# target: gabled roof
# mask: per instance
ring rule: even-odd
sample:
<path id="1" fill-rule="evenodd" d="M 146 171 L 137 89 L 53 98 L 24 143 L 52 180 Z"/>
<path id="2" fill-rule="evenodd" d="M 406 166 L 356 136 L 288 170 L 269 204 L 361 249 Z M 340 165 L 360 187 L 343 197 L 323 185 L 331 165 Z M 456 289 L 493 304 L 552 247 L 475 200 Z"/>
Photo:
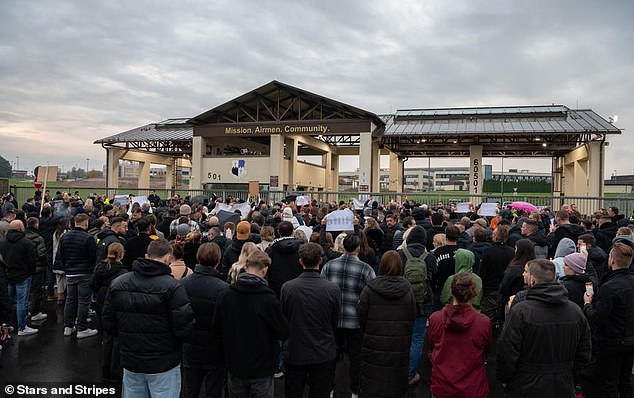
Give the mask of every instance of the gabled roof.
<path id="1" fill-rule="evenodd" d="M 295 87 L 274 80 L 267 84 L 253 90 L 192 118 L 188 122 L 195 125 L 209 123 L 236 123 L 295 120 L 354 119 L 361 119 L 371 121 L 378 127 L 383 127 L 383 121 L 375 114 L 335 100 Z"/>

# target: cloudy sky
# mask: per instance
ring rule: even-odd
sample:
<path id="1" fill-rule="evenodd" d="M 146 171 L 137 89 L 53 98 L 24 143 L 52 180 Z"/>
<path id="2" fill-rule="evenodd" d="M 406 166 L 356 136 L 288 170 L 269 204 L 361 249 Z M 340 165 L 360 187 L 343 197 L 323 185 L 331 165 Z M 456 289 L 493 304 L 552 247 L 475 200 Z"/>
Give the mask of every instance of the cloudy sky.
<path id="1" fill-rule="evenodd" d="M 632 131 L 634 127 L 634 23 L 634 2 L 630 1 L 474 1 L 470 0 L 406 1 L 199 1 L 30 1 L 2 0 L 0 10 L 0 154 L 26 170 L 42 163 L 84 167 L 89 157 L 91 170 L 105 164 L 105 151 L 92 141 L 168 117 L 191 117 L 275 79 L 379 114 L 403 108 L 551 104 L 593 109 L 605 118 L 618 114 L 617 127 L 624 129 L 623 135 L 609 139 L 606 173 L 634 174 Z M 550 162 L 506 159 L 504 166 L 550 171 Z M 468 160 L 432 160 L 432 165 L 468 165 Z M 499 160 L 489 161 L 499 170 Z"/>

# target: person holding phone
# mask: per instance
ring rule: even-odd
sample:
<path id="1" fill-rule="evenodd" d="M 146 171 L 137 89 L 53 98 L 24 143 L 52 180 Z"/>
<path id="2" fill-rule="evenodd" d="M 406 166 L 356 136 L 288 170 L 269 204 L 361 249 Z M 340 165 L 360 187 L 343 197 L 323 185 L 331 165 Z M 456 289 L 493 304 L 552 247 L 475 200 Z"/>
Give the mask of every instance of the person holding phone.
<path id="1" fill-rule="evenodd" d="M 632 396 L 631 372 L 634 361 L 634 280 L 629 273 L 629 269 L 634 253 L 631 247 L 622 243 L 615 243 L 609 254 L 608 265 L 610 269 L 603 277 L 600 291 L 595 294 L 584 295 L 584 304 L 583 311 L 586 316 L 596 338 L 596 344 L 594 348 L 596 359 L 596 366 L 592 372 L 581 379 L 582 386 L 587 385 L 591 387 L 598 386 L 603 396 Z"/>
<path id="2" fill-rule="evenodd" d="M 561 281 L 568 291 L 568 299 L 576 304 L 582 309 L 584 305 L 584 296 L 586 293 L 586 283 L 592 288 L 593 284 L 589 276 L 586 272 L 587 257 L 582 253 L 573 253 L 564 257 L 564 276 Z"/>

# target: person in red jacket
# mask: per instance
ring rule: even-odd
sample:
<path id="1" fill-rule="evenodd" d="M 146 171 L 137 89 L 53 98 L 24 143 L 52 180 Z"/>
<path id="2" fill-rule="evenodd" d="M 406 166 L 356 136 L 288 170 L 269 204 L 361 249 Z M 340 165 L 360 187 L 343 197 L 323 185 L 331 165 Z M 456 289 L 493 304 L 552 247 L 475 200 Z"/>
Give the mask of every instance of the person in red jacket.
<path id="1" fill-rule="evenodd" d="M 486 356 L 492 345 L 492 328 L 490 319 L 486 316 L 475 311 L 469 303 L 476 295 L 476 285 L 470 273 L 461 272 L 456 274 L 451 285 L 453 304 L 447 305 L 440 311 L 433 313 L 429 319 L 428 340 L 430 348 L 432 368 L 431 385 L 431 391 L 434 397 L 441 398 L 459 396 L 465 398 L 480 398 L 487 397 L 489 393 L 489 388 L 485 365 Z"/>

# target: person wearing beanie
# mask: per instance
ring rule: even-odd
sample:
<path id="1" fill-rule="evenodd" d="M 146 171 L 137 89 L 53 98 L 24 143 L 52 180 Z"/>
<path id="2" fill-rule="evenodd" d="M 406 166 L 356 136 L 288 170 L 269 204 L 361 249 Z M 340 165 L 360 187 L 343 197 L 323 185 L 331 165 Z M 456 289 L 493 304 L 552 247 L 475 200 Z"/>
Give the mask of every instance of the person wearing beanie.
<path id="1" fill-rule="evenodd" d="M 417 302 L 416 316 L 412 330 L 412 339 L 410 345 L 410 355 L 408 371 L 408 380 L 410 385 L 414 385 L 420 381 L 420 375 L 418 372 L 426 329 L 427 321 L 433 310 L 433 306 L 431 282 L 437 271 L 437 260 L 435 256 L 426 249 L 427 234 L 424 228 L 420 226 L 415 226 L 409 230 L 406 239 L 406 245 L 403 249 L 397 250 L 403 264 L 404 274 L 408 266 L 408 257 L 415 258 L 420 258 L 425 255 L 424 260 L 427 269 L 426 290 L 427 294 L 422 302 Z M 408 279 L 410 283 L 417 283 Z M 409 257 L 405 252 L 409 252 Z"/>
<path id="2" fill-rule="evenodd" d="M 247 242 L 252 242 L 249 236 L 251 227 L 249 221 L 240 221 L 236 227 L 236 232 L 235 237 L 227 247 L 223 253 L 220 272 L 225 279 L 225 280 L 233 264 L 238 261 L 243 245 Z"/>
<path id="3" fill-rule="evenodd" d="M 191 206 L 184 204 L 178 207 L 179 213 L 179 217 L 175 218 L 170 224 L 170 235 L 176 234 L 176 228 L 181 224 L 182 224 L 181 220 L 184 216 L 187 220 L 187 224 L 190 228 L 190 232 L 196 231 L 200 232 L 200 228 L 199 224 L 195 221 L 191 219 L 191 215 L 192 211 Z"/>
<path id="4" fill-rule="evenodd" d="M 587 258 L 584 254 L 575 252 L 567 255 L 563 258 L 564 262 L 564 276 L 561 281 L 568 291 L 568 299 L 578 305 L 582 310 L 584 303 L 583 297 L 586 291 L 585 283 L 592 281 L 586 271 Z M 599 286 L 594 284 L 595 288 Z"/>

